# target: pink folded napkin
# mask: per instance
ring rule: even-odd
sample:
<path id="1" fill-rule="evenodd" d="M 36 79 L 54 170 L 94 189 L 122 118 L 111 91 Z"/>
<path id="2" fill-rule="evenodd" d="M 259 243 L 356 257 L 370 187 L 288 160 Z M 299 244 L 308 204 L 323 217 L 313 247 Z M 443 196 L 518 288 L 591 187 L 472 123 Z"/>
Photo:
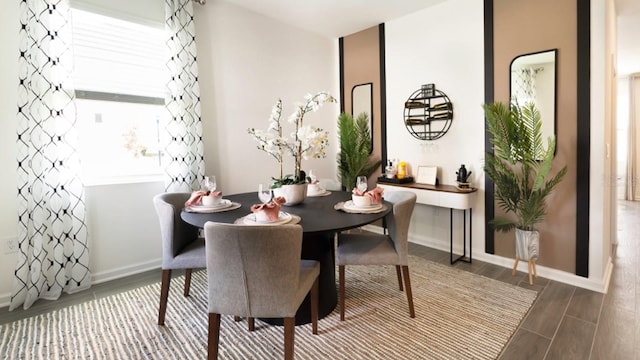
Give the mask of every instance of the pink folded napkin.
<path id="1" fill-rule="evenodd" d="M 200 190 L 201 191 L 193 191 L 190 197 L 185 203 L 185 207 L 188 207 L 199 204 L 203 196 L 211 195 L 212 196 L 221 196 L 222 192 L 220 191 L 212 192 Z"/>
<path id="2" fill-rule="evenodd" d="M 281 196 L 280 197 L 276 197 L 272 199 L 269 203 L 263 204 L 255 204 L 251 206 L 251 211 L 254 213 L 262 212 L 268 221 L 277 221 L 279 218 L 279 212 L 282 204 L 286 203 L 286 199 Z M 257 214 L 255 218 L 258 218 Z"/>
<path id="3" fill-rule="evenodd" d="M 381 203 L 384 189 L 380 187 L 376 187 L 376 188 L 369 191 L 365 194 L 371 198 L 371 203 L 374 204 L 379 204 Z"/>
<path id="4" fill-rule="evenodd" d="M 353 189 L 352 192 L 354 195 L 361 196 L 367 196 L 371 199 L 371 203 L 373 204 L 377 204 L 381 203 L 384 189 L 380 187 L 376 187 L 376 188 L 366 192 L 363 192 L 356 188 Z"/>

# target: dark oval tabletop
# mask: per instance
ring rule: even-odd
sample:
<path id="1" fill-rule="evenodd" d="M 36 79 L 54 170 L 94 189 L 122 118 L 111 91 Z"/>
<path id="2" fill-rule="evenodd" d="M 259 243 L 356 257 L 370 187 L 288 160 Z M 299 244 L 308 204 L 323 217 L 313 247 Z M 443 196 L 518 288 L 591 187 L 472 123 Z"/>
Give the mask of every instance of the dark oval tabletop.
<path id="1" fill-rule="evenodd" d="M 351 199 L 351 193 L 342 191 L 332 191 L 328 196 L 307 197 L 302 203 L 294 206 L 282 206 L 281 210 L 301 217 L 299 224 L 303 227 L 304 233 L 317 233 L 331 231 L 340 231 L 360 227 L 382 218 L 392 210 L 392 204 L 384 201 L 386 208 L 379 213 L 361 214 L 347 213 L 333 208 L 337 203 L 346 201 Z M 183 209 L 180 217 L 186 222 L 202 229 L 207 221 L 212 221 L 226 223 L 233 223 L 238 219 L 251 213 L 251 205 L 260 203 L 256 192 L 245 193 L 223 196 L 223 198 L 241 204 L 239 208 L 233 210 L 213 213 L 202 213 L 188 212 Z"/>

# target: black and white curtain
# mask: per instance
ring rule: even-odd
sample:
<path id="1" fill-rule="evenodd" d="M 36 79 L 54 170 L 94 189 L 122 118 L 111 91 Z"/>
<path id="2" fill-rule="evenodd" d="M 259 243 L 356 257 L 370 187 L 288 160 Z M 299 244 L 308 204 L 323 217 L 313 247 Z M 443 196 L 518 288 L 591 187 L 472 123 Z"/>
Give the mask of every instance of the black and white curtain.
<path id="1" fill-rule="evenodd" d="M 511 71 L 512 79 L 512 102 L 521 105 L 531 102 L 535 103 L 536 95 L 536 88 L 535 79 L 538 71 L 531 67 L 525 67 Z"/>
<path id="2" fill-rule="evenodd" d="M 168 162 L 166 168 L 167 180 L 166 191 L 171 192 L 187 192 L 199 188 L 204 176 L 205 170 L 200 102 L 200 91 L 198 81 L 197 55 L 195 37 L 195 29 L 192 0 L 165 0 L 165 10 L 166 26 L 169 37 L 167 43 L 169 47 L 170 57 L 167 65 L 170 72 L 169 93 L 166 102 L 171 118 L 168 127 L 170 142 L 165 150 Z"/>
<path id="3" fill-rule="evenodd" d="M 72 293 L 90 286 L 89 253 L 87 246 L 87 231 L 85 220 L 84 189 L 79 177 L 79 159 L 76 152 L 77 139 L 73 89 L 70 83 L 70 72 L 72 67 L 70 14 L 68 0 L 20 0 L 18 113 L 17 118 L 18 236 L 18 262 L 15 272 L 14 285 L 10 303 L 10 310 L 22 306 L 27 309 L 39 298 L 56 299 L 64 292 Z"/>
<path id="4" fill-rule="evenodd" d="M 625 194 L 625 200 L 640 201 L 640 74 L 636 73 L 629 76 L 629 110 L 628 129 L 627 133 L 628 139 L 626 175 Z"/>

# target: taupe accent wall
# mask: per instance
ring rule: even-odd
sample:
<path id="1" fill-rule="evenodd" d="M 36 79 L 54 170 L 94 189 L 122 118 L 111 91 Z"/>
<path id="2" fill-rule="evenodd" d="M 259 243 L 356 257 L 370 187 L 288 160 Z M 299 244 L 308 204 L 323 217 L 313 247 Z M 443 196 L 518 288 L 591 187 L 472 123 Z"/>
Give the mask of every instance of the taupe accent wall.
<path id="1" fill-rule="evenodd" d="M 354 86 L 367 83 L 373 83 L 372 115 L 373 125 L 372 129 L 373 141 L 372 159 L 382 159 L 382 151 L 381 136 L 382 130 L 381 121 L 382 117 L 381 100 L 381 86 L 380 79 L 382 71 L 380 60 L 380 27 L 376 26 L 365 30 L 343 37 L 343 90 L 344 98 L 342 99 L 344 106 L 344 111 L 350 114 L 352 107 L 351 91 Z M 375 179 L 371 179 L 370 184 L 375 183 Z M 374 176 L 379 176 L 380 172 L 376 172 Z"/>
<path id="2" fill-rule="evenodd" d="M 541 234 L 540 253 L 539 264 L 552 268 L 574 273 L 576 268 L 576 204 L 577 134 L 577 42 L 577 20 L 576 1 L 541 0 L 494 0 L 494 100 L 509 103 L 509 67 L 512 60 L 519 55 L 552 49 L 558 49 L 557 58 L 557 103 L 556 126 L 557 151 L 554 163 L 554 172 L 564 165 L 568 165 L 568 173 L 548 200 L 548 214 L 544 222 L 537 227 Z M 495 254 L 507 257 L 515 257 L 514 235 L 512 231 L 506 234 L 495 232 Z M 502 212 L 496 203 L 496 216 Z"/>

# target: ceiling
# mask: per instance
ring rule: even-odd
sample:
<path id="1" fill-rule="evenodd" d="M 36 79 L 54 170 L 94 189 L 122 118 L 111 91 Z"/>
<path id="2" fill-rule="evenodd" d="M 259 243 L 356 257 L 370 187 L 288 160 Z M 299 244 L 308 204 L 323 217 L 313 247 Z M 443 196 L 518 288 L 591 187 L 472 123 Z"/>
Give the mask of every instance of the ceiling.
<path id="1" fill-rule="evenodd" d="M 296 27 L 301 28 L 331 38 L 337 38 L 348 35 L 408 14 L 445 1 L 445 0 L 322 0 L 267 0 L 223 0 L 225 1 L 278 20 Z"/>
<path id="2" fill-rule="evenodd" d="M 313 0 L 267 0 L 222 0 L 297 27 L 331 38 L 337 38 L 348 35 L 437 4 L 447 0 Z M 618 57 L 617 72 L 620 76 L 635 72 L 640 72 L 640 25 L 640 0 L 614 0 L 618 17 Z"/>

